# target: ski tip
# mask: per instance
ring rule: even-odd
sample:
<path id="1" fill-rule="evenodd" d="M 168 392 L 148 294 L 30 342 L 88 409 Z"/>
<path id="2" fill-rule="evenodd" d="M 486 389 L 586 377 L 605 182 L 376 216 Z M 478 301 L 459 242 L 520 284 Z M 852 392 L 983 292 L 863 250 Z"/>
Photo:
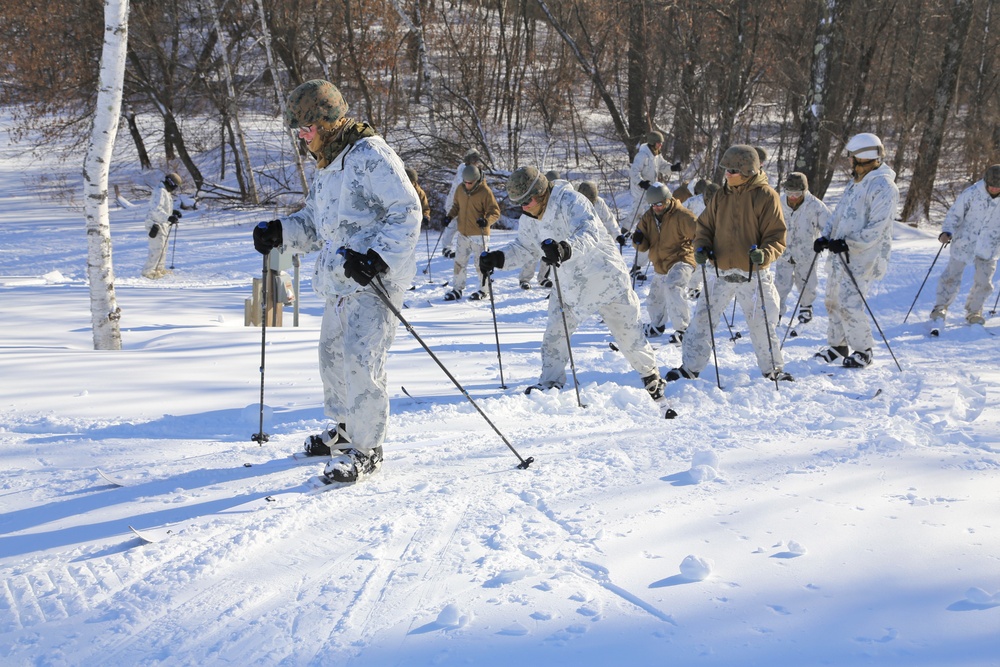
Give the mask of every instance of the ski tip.
<path id="1" fill-rule="evenodd" d="M 679 416 L 677 412 L 671 408 L 667 408 L 664 414 L 664 419 L 673 419 Z"/>

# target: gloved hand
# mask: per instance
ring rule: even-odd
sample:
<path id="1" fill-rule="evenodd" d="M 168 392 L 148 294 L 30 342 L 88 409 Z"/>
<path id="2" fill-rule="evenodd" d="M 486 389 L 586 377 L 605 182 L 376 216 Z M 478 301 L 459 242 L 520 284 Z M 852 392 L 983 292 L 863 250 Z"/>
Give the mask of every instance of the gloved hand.
<path id="1" fill-rule="evenodd" d="M 709 259 L 714 259 L 714 250 L 710 247 L 701 247 L 696 250 L 694 255 L 696 263 L 703 266 Z"/>
<path id="2" fill-rule="evenodd" d="M 569 244 L 565 241 L 561 241 L 557 242 L 552 239 L 547 239 L 542 242 L 541 246 L 543 253 L 542 261 L 547 264 L 558 267 L 572 256 L 572 250 Z"/>
<path id="3" fill-rule="evenodd" d="M 148 233 L 148 237 L 152 239 L 157 237 L 159 233 L 160 229 L 159 224 L 153 224 Z"/>
<path id="4" fill-rule="evenodd" d="M 762 265 L 765 260 L 765 255 L 763 250 L 759 248 L 755 248 L 749 251 L 749 258 L 752 263 L 756 265 Z"/>
<path id="5" fill-rule="evenodd" d="M 947 232 L 940 232 L 938 239 L 941 244 L 945 244 L 950 243 L 952 238 L 952 234 Z"/>
<path id="6" fill-rule="evenodd" d="M 488 225 L 488 223 L 486 219 L 481 217 L 477 218 L 476 222 L 477 226 L 481 229 L 485 229 Z"/>
<path id="7" fill-rule="evenodd" d="M 830 241 L 825 237 L 821 236 L 814 241 L 813 248 L 815 253 L 819 253 L 829 248 Z"/>
<path id="8" fill-rule="evenodd" d="M 260 253 L 266 255 L 274 248 L 281 246 L 283 242 L 282 229 L 280 220 L 271 220 L 273 221 L 259 223 L 253 230 L 253 240 L 255 249 Z"/>
<path id="9" fill-rule="evenodd" d="M 376 251 L 369 249 L 365 255 L 345 247 L 341 247 L 337 252 L 345 257 L 344 264 L 345 275 L 353 280 L 363 287 L 369 285 L 375 276 L 388 270 L 388 266 Z"/>
<path id="10" fill-rule="evenodd" d="M 178 218 L 178 219 L 182 218 L 182 214 L 180 210 L 176 209 L 175 208 L 172 212 L 172 216 Z"/>
<path id="11" fill-rule="evenodd" d="M 645 240 L 645 236 L 641 230 L 636 229 L 632 236 L 632 240 L 634 244 L 639 245 Z"/>
<path id="12" fill-rule="evenodd" d="M 616 241 L 619 245 L 623 247 L 628 243 L 627 230 L 620 234 L 616 237 Z"/>
<path id="13" fill-rule="evenodd" d="M 650 181 L 646 180 L 641 180 L 638 184 L 638 185 L 641 189 L 646 190 L 650 187 Z"/>
<path id="14" fill-rule="evenodd" d="M 457 253 L 452 249 L 447 247 L 442 250 L 442 254 L 444 258 L 454 259 Z"/>
<path id="15" fill-rule="evenodd" d="M 836 239 L 828 242 L 828 248 L 830 252 L 838 254 L 843 253 L 848 251 L 848 247 L 847 242 L 843 239 Z"/>
<path id="16" fill-rule="evenodd" d="M 170 225 L 176 225 L 178 222 L 178 218 L 174 215 L 170 215 L 167 219 Z"/>
<path id="17" fill-rule="evenodd" d="M 427 216 L 423 216 L 421 223 L 422 227 L 427 228 L 430 224 L 430 218 Z"/>
<path id="18" fill-rule="evenodd" d="M 677 172 L 681 171 L 682 167 L 682 165 L 680 161 L 677 162 L 672 164 L 671 164 L 670 168 L 671 172 Z"/>
<path id="19" fill-rule="evenodd" d="M 505 261 L 505 254 L 501 251 L 485 251 L 480 254 L 479 265 L 481 273 L 486 276 L 492 275 L 494 269 L 503 268 Z"/>

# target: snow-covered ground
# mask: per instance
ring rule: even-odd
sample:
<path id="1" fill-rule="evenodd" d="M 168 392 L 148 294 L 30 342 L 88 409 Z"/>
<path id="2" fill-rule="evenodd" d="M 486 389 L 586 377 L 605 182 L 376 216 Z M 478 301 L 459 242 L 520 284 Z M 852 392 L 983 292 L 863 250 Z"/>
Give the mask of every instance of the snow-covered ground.
<path id="1" fill-rule="evenodd" d="M 784 347 L 793 382 L 776 387 L 759 376 L 740 312 L 734 326 L 745 334 L 733 343 L 723 325 L 717 332 L 722 391 L 710 365 L 701 378 L 667 387 L 677 420 L 663 421 L 596 318 L 572 338 L 584 409 L 572 389 L 524 396 L 538 372 L 546 293 L 518 290 L 514 273 L 501 273 L 495 285 L 504 390 L 488 302 L 441 302 L 449 262 L 436 256 L 410 296 L 404 315 L 520 454 L 536 460 L 527 470 L 402 326 L 388 366 L 393 410 L 384 468 L 362 484 L 317 495 L 302 493 L 323 463 L 290 459 L 306 436 L 325 427 L 315 356 L 321 305 L 305 284 L 300 328 L 268 329 L 265 369 L 268 443 L 258 446 L 261 330 L 243 326 L 243 303 L 262 264 L 249 239 L 253 223 L 271 215 L 198 209 L 181 220 L 172 276 L 154 283 L 138 276 L 148 247 L 142 227 L 145 203 L 111 212 L 117 292 L 122 310 L 123 352 L 92 352 L 82 212 L 39 193 L 51 168 L 19 155 L 3 135 L 0 165 L 0 319 L 4 324 L 0 350 L 0 663 L 7 665 L 707 665 L 1000 666 L 1000 454 L 997 325 L 948 327 L 936 341 L 925 334 L 935 279 L 929 281 L 908 324 L 901 323 L 938 247 L 934 232 L 897 227 L 891 273 L 869 299 L 903 371 L 880 342 L 873 367 L 858 372 L 819 364 L 810 357 L 825 340 L 825 310 Z M 169 525 L 172 535 L 147 545 L 129 530 Z M 661 368 L 679 365 L 680 348 L 656 342 Z M 98 468 L 129 484 L 113 488 Z"/>

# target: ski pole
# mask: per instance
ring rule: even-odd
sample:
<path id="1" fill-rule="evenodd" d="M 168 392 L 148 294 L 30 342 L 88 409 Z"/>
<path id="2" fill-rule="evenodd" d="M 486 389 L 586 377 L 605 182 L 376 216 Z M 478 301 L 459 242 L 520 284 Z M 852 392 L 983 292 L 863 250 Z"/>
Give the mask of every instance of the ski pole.
<path id="1" fill-rule="evenodd" d="M 482 276 L 483 285 L 487 287 L 489 296 L 494 329 L 501 383 L 500 389 L 507 389 L 503 375 L 501 348 L 499 338 L 492 279 L 492 271 Z M 489 251 L 488 242 L 485 233 L 485 228 L 480 228 L 484 249 L 483 254 Z"/>
<path id="2" fill-rule="evenodd" d="M 268 263 L 269 253 L 263 255 L 262 276 L 261 321 L 261 347 L 260 372 L 261 381 L 260 386 L 259 417 L 259 431 L 251 436 L 251 440 L 261 445 L 269 440 L 269 435 L 263 432 L 264 409 L 265 356 L 267 317 L 267 303 Z M 267 223 L 263 222 L 259 224 L 266 229 Z"/>
<path id="3" fill-rule="evenodd" d="M 709 328 L 711 344 L 717 379 L 717 386 L 722 390 L 717 356 L 716 345 L 714 335 L 714 326 L 712 322 L 710 298 L 709 293 L 709 287 L 707 279 L 707 271 L 704 264 L 702 264 L 703 284 Z"/>
<path id="4" fill-rule="evenodd" d="M 498 435 L 504 443 L 519 460 L 518 469 L 527 469 L 534 461 L 534 457 L 523 458 L 477 404 L 465 389 L 445 366 L 416 332 L 412 326 L 392 303 L 388 296 L 386 289 L 379 275 L 375 275 L 375 279 L 378 284 L 370 283 L 375 293 L 404 326 L 407 330 L 418 342 L 477 411 Z"/>
<path id="5" fill-rule="evenodd" d="M 993 308 L 990 312 L 991 317 L 992 316 L 996 314 L 998 305 L 1000 305 L 1000 291 L 998 291 L 997 300 L 996 298 L 995 303 Z"/>
<path id="6" fill-rule="evenodd" d="M 878 323 L 876 318 L 858 284 L 852 271 L 851 271 L 847 262 L 842 256 L 841 263 L 859 295 L 867 311 L 880 334 L 895 363 L 896 363 L 898 370 L 903 371 L 892 350 L 886 337 Z"/>
<path id="7" fill-rule="evenodd" d="M 929 277 L 932 270 L 942 251 L 949 242 L 946 242 L 941 244 L 929 269 L 928 270 L 906 315 L 903 322 L 905 324 L 921 292 Z"/>
<path id="8" fill-rule="evenodd" d="M 427 265 L 422 272 L 429 275 L 428 281 L 431 280 L 430 276 L 429 272 L 431 261 L 442 238 L 445 230 L 443 227 L 435 245 L 428 258 Z"/>
<path id="9" fill-rule="evenodd" d="M 177 223 L 171 224 L 171 229 L 178 228 L 176 232 L 173 235 L 173 239 L 171 255 L 171 263 L 169 268 L 172 270 L 175 268 L 174 263 L 175 254 L 176 250 L 176 245 L 177 237 L 179 233 L 179 228 Z"/>
<path id="10" fill-rule="evenodd" d="M 552 264 L 551 266 L 560 311 L 564 328 L 568 353 L 578 405 L 581 409 L 587 407 L 582 403 L 579 390 L 579 385 L 570 340 L 570 334 L 567 323 L 558 272 L 556 264 Z M 551 243 L 552 241 L 546 241 Z"/>
<path id="11" fill-rule="evenodd" d="M 428 283 L 433 282 L 432 273 L 428 270 L 430 270 L 430 265 L 432 258 L 432 252 L 430 247 L 429 236 L 430 231 L 429 228 L 425 230 L 425 239 L 427 251 L 427 265 L 424 273 L 428 275 Z M 436 245 L 435 248 L 436 251 Z"/>
<path id="12" fill-rule="evenodd" d="M 735 321 L 736 301 L 734 297 L 733 306 L 733 312 L 730 318 L 726 316 L 725 307 L 720 311 L 724 322 L 726 323 L 730 336 L 730 341 L 734 342 L 743 336 L 738 332 L 733 333 L 732 325 Z"/>
<path id="13" fill-rule="evenodd" d="M 807 272 L 806 277 L 802 284 L 802 288 L 799 292 L 799 295 L 794 308 L 791 314 L 788 326 L 779 346 L 779 350 L 782 349 L 785 342 L 794 322 L 797 311 L 798 312 L 804 292 L 808 284 L 814 269 L 819 253 L 814 253 L 813 259 Z"/>
<path id="14" fill-rule="evenodd" d="M 772 369 L 773 380 L 775 385 L 776 391 L 779 391 L 778 370 L 775 361 L 771 331 L 766 310 L 765 299 L 761 275 L 761 271 L 758 267 L 757 273 L 756 271 L 761 311 L 762 311 L 765 325 L 765 331 L 768 343 L 768 347 Z M 752 260 L 750 263 L 750 274 L 754 273 L 754 264 Z M 751 251 L 757 249 L 757 245 L 752 245 Z"/>

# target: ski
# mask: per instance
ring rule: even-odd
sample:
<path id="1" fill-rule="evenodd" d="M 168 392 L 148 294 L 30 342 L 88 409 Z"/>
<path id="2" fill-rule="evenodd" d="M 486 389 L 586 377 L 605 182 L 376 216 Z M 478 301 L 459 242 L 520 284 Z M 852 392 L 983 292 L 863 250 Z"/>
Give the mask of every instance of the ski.
<path id="1" fill-rule="evenodd" d="M 115 487 L 125 487 L 130 486 L 130 483 L 117 477 L 110 475 L 99 468 L 98 467 L 97 472 L 101 478 L 102 478 L 111 485 Z"/>
<path id="2" fill-rule="evenodd" d="M 141 529 L 137 529 L 131 525 L 128 526 L 131 532 L 140 540 L 145 544 L 151 544 L 161 542 L 174 534 L 179 527 L 177 524 L 173 524 Z"/>

